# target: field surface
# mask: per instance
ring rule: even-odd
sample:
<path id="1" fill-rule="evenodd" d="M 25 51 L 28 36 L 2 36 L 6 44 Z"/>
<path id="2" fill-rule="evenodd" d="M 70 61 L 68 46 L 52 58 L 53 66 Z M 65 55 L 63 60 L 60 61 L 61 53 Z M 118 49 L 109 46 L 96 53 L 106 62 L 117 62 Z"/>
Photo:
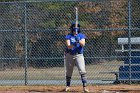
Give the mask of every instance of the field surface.
<path id="1" fill-rule="evenodd" d="M 66 93 L 62 90 L 64 90 L 65 86 L 0 86 L 0 93 Z M 125 85 L 119 84 L 121 85 L 98 85 L 88 86 L 88 88 L 90 91 L 90 93 L 140 93 L 140 85 Z M 71 92 L 68 93 L 83 93 L 82 88 L 81 86 L 72 86 L 71 88 Z"/>

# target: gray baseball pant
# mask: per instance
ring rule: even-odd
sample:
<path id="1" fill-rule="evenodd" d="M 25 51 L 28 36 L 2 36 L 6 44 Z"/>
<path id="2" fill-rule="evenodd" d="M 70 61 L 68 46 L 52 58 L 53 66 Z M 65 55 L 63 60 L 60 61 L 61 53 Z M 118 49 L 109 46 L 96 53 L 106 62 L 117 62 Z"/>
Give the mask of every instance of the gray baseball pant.
<path id="1" fill-rule="evenodd" d="M 85 66 L 85 62 L 83 54 L 72 55 L 68 53 L 67 53 L 65 57 L 66 57 L 65 61 L 67 62 L 65 63 L 66 69 L 66 76 L 71 77 L 73 72 L 74 65 L 76 64 L 77 67 L 80 75 L 86 74 Z"/>

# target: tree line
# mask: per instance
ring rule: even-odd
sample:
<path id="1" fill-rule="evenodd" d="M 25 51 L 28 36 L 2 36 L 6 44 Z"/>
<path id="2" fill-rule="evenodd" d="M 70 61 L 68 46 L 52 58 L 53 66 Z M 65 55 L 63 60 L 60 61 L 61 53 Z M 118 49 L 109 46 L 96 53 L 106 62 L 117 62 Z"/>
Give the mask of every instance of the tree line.
<path id="1" fill-rule="evenodd" d="M 65 1 L 40 2 L 39 3 L 33 2 L 19 3 L 17 2 L 9 4 L 5 3 L 1 3 L 0 7 L 1 15 L 1 19 L 0 28 L 2 36 L 0 38 L 2 43 L 1 48 L 4 51 L 0 53 L 3 57 L 25 57 L 25 48 L 26 44 L 25 41 L 27 37 L 27 50 L 29 58 L 37 58 L 41 57 L 50 59 L 46 62 L 46 59 L 42 60 L 30 61 L 31 66 L 38 66 L 38 62 L 42 65 L 39 66 L 47 66 L 49 61 L 51 66 L 56 64 L 52 62 L 51 58 L 55 57 L 59 59 L 59 57 L 63 57 L 64 47 L 65 49 L 64 40 L 64 36 L 69 32 L 69 28 L 72 21 L 75 21 L 75 12 L 74 7 L 77 6 L 79 10 L 79 19 L 81 26 L 82 31 L 86 34 L 87 38 L 86 54 L 85 52 L 86 57 L 90 56 L 101 57 L 115 55 L 114 50 L 118 47 L 117 42 L 117 37 L 128 37 L 128 30 L 122 28 L 128 28 L 128 4 L 127 0 L 118 0 L 114 1 L 110 0 L 104 2 L 104 0 L 96 1 L 87 1 L 83 2 L 79 1 L 77 2 L 73 1 L 69 2 Z M 131 14 L 132 20 L 132 28 L 139 28 L 140 24 L 140 18 L 138 9 L 139 5 L 139 0 L 135 0 L 131 2 L 133 9 Z M 133 31 L 133 36 L 139 36 L 139 32 Z M 13 0 L 6 0 L 1 0 L 1 2 L 8 2 Z M 28 32 L 27 36 L 25 36 L 25 30 Z M 9 49 L 12 52 L 9 55 Z M 20 1 L 18 0 L 14 0 L 15 1 Z"/>

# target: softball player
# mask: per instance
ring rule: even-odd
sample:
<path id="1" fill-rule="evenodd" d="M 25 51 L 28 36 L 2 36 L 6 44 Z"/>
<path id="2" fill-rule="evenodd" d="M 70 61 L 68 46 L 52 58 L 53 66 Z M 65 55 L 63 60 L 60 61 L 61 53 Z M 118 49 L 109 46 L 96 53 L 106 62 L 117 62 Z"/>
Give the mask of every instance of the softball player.
<path id="1" fill-rule="evenodd" d="M 74 21 L 71 25 L 70 30 L 71 28 L 71 34 L 70 32 L 67 36 L 66 34 L 65 40 L 66 38 L 66 45 L 65 58 L 66 74 L 66 86 L 65 91 L 67 91 L 65 92 L 70 91 L 70 87 L 71 79 L 73 71 L 73 70 L 75 63 L 77 67 L 80 75 L 81 75 L 81 79 L 83 84 L 83 90 L 84 92 L 88 92 L 90 91 L 86 88 L 87 80 L 86 76 L 85 63 L 83 53 L 83 48 L 85 45 L 85 40 L 86 36 L 84 34 L 80 33 L 80 25 L 79 23 L 77 28 L 75 28 L 75 24 Z"/>

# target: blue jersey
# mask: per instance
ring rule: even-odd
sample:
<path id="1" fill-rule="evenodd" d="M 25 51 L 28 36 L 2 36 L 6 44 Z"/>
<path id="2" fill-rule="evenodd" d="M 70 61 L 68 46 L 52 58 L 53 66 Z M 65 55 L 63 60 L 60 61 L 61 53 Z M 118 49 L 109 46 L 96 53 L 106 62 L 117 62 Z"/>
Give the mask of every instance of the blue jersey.
<path id="1" fill-rule="evenodd" d="M 75 38 L 75 36 L 74 35 L 70 33 L 71 34 L 66 35 L 65 39 L 68 40 L 70 40 L 70 44 L 73 45 L 76 43 L 76 45 L 76 46 L 71 49 L 66 48 L 66 52 L 68 53 L 68 52 L 72 54 L 78 54 L 76 53 L 81 54 L 82 54 L 84 49 L 83 48 L 78 42 L 77 44 Z M 78 35 L 77 33 L 77 38 L 78 36 L 79 40 L 87 38 L 86 37 L 84 34 L 80 33 Z"/>

